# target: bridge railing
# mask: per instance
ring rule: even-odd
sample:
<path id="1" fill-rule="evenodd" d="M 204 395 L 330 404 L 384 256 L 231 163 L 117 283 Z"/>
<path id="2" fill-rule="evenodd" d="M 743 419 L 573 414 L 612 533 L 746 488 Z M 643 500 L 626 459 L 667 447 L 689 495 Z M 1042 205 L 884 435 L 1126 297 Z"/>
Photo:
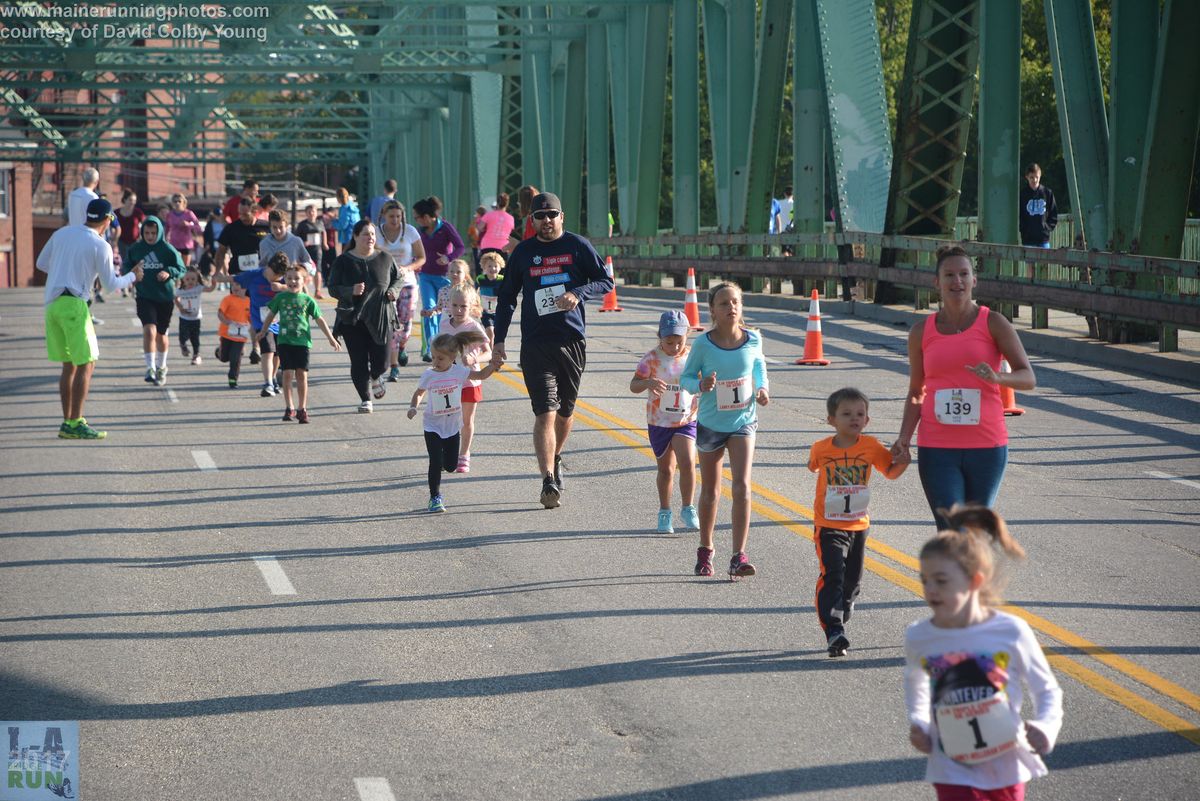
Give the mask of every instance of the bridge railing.
<path id="1" fill-rule="evenodd" d="M 890 302 L 879 289 L 880 281 L 911 288 L 915 308 L 926 308 L 934 297 L 933 278 L 936 249 L 948 243 L 943 239 L 848 232 L 816 234 L 751 235 L 714 233 L 689 236 L 666 234 L 655 237 L 614 237 L 594 241 L 600 254 L 612 256 L 617 273 L 638 283 L 659 284 L 664 276 L 672 276 L 678 286 L 689 268 L 695 269 L 701 289 L 712 276 L 737 279 L 748 289 L 780 291 L 782 282 L 790 279 L 795 294 L 804 294 L 806 286 L 824 286 L 824 294 L 836 296 L 840 282 L 848 278 L 857 283 L 859 298 Z M 1104 336 L 1109 322 L 1155 326 L 1161 350 L 1177 350 L 1177 328 L 1200 330 L 1200 262 L 1065 248 L 1045 249 L 964 240 L 958 243 L 977 261 L 979 281 L 976 296 L 1011 316 L 1018 306 L 1030 306 L 1035 329 L 1048 326 L 1048 309 L 1067 311 L 1100 321 L 1098 336 Z"/>

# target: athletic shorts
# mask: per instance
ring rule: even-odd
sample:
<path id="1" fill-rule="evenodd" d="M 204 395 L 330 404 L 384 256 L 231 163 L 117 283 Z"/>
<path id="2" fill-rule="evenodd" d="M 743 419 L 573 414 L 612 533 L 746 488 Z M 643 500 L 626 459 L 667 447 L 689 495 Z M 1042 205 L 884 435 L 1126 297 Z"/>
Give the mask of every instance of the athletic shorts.
<path id="1" fill-rule="evenodd" d="M 277 352 L 276 335 L 268 329 L 266 334 L 261 340 L 257 342 L 258 348 L 260 353 L 273 353 Z M 258 332 L 255 332 L 255 336 L 257 337 Z"/>
<path id="2" fill-rule="evenodd" d="M 666 427 L 651 425 L 647 425 L 648 434 L 651 448 L 656 458 L 660 458 L 670 449 L 673 438 L 678 435 L 694 440 L 696 439 L 696 422 L 692 421 L 682 426 L 676 427 Z"/>
<path id="3" fill-rule="evenodd" d="M 707 453 L 716 451 L 725 447 L 729 439 L 733 437 L 755 437 L 757 422 L 745 425 L 733 432 L 720 432 L 709 429 L 697 423 L 696 432 L 696 444 L 698 452 Z"/>
<path id="4" fill-rule="evenodd" d="M 471 386 L 463 386 L 461 394 L 461 401 L 465 403 L 479 403 L 483 400 L 482 386 Z"/>
<path id="5" fill-rule="evenodd" d="M 49 360 L 54 362 L 69 363 L 77 366 L 96 361 L 99 355 L 98 344 L 88 305 L 84 300 L 69 294 L 62 294 L 48 305 L 44 311 L 47 354 Z"/>
<path id="6" fill-rule="evenodd" d="M 564 343 L 542 342 L 522 340 L 520 362 L 534 414 L 539 415 L 553 411 L 564 417 L 572 416 L 577 399 L 582 375 L 586 365 L 586 347 L 583 338 Z"/>
<path id="7" fill-rule="evenodd" d="M 155 301 L 139 297 L 136 301 L 136 314 L 143 326 L 154 325 L 159 335 L 168 333 L 173 312 L 175 307 L 173 301 Z"/>
<path id="8" fill-rule="evenodd" d="M 308 370 L 310 349 L 306 346 L 277 343 L 275 347 L 278 357 L 278 366 L 280 370 Z M 264 344 L 268 338 L 274 339 L 273 334 L 263 340 Z"/>

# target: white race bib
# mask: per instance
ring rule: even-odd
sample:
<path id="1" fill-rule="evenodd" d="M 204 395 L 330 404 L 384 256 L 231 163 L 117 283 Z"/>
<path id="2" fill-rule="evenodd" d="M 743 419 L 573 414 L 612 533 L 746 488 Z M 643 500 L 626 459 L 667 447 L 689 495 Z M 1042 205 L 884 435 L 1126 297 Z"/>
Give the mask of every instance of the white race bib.
<path id="1" fill-rule="evenodd" d="M 431 389 L 430 410 L 433 415 L 440 416 L 449 416 L 459 414 L 461 410 L 461 392 L 462 386 L 459 382 L 451 386 L 436 386 Z"/>
<path id="2" fill-rule="evenodd" d="M 483 303 L 483 312 L 489 314 L 494 314 L 496 309 L 498 298 L 492 295 L 482 295 L 481 299 Z"/>
<path id="3" fill-rule="evenodd" d="M 270 314 L 270 309 L 266 306 L 260 306 L 260 322 L 266 323 L 265 322 Z"/>
<path id="4" fill-rule="evenodd" d="M 934 408 L 936 419 L 944 425 L 979 425 L 981 408 L 981 393 L 980 389 L 952 388 L 936 390 L 934 401 Z"/>
<path id="5" fill-rule="evenodd" d="M 680 423 L 690 413 L 693 402 L 693 396 L 677 385 L 667 385 L 661 396 L 661 403 L 660 410 L 666 422 Z"/>
<path id="6" fill-rule="evenodd" d="M 852 485 L 834 486 L 830 485 L 826 488 L 824 513 L 825 519 L 841 521 L 857 521 L 866 516 L 870 500 L 869 488 L 865 485 Z"/>
<path id="7" fill-rule="evenodd" d="M 717 380 L 716 387 L 718 410 L 723 411 L 741 410 L 747 407 L 752 400 L 752 376 L 743 376 L 737 379 L 725 380 Z"/>
<path id="8" fill-rule="evenodd" d="M 1020 719 L 1010 708 L 1006 694 L 1001 690 L 993 697 L 980 701 L 938 706 L 936 710 L 937 727 L 943 751 L 957 762 L 965 764 L 976 764 L 988 761 L 1017 748 Z"/>
<path id="9" fill-rule="evenodd" d="M 246 271 L 252 270 L 257 268 L 259 263 L 259 257 L 255 254 L 245 254 L 247 255 L 238 256 L 238 265 L 241 270 Z"/>
<path id="10" fill-rule="evenodd" d="M 556 305 L 556 299 L 565 294 L 565 287 L 559 283 L 536 290 L 534 294 L 534 302 L 539 316 L 543 316 L 555 313 L 559 313 L 563 311 Z"/>
<path id="11" fill-rule="evenodd" d="M 248 338 L 249 334 L 249 327 L 247 324 L 237 323 L 231 323 L 227 325 L 227 334 L 229 338 Z"/>
<path id="12" fill-rule="evenodd" d="M 192 298 L 187 298 L 181 297 L 179 300 L 182 313 L 189 315 L 194 315 L 196 308 L 196 300 Z"/>
<path id="13" fill-rule="evenodd" d="M 305 244 L 309 246 L 321 246 L 323 243 L 323 235 L 319 232 L 313 232 L 306 235 Z"/>

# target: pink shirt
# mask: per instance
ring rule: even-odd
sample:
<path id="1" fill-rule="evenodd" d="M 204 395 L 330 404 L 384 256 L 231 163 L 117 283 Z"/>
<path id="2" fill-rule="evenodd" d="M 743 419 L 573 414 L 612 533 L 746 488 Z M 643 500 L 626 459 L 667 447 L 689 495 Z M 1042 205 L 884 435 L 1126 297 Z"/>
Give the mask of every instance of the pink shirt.
<path id="1" fill-rule="evenodd" d="M 975 322 L 965 331 L 950 335 L 938 333 L 934 317 L 926 318 L 922 340 L 925 392 L 918 432 L 918 447 L 955 448 L 991 448 L 1006 445 L 1008 441 L 999 386 L 985 381 L 967 368 L 984 361 L 999 373 L 1001 353 L 988 328 L 989 308 L 981 306 Z"/>
<path id="2" fill-rule="evenodd" d="M 498 209 L 494 209 L 482 215 L 476 229 L 484 229 L 480 241 L 480 248 L 504 249 L 509 243 L 509 237 L 515 226 L 515 220 L 508 212 Z"/>
<path id="3" fill-rule="evenodd" d="M 182 211 L 173 210 L 168 213 L 165 221 L 167 242 L 177 249 L 181 248 L 191 250 L 195 245 L 195 237 L 203 234 L 203 229 L 194 213 L 189 208 Z"/>

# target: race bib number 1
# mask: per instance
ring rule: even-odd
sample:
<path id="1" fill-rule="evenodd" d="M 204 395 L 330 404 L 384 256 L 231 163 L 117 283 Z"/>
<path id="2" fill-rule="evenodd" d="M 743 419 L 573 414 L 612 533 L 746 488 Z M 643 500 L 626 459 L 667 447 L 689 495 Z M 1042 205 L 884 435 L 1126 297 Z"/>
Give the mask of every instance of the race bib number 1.
<path id="1" fill-rule="evenodd" d="M 981 417 L 981 393 L 980 389 L 953 388 L 936 390 L 934 401 L 934 408 L 936 419 L 944 425 L 979 425 Z"/>
<path id="2" fill-rule="evenodd" d="M 750 376 L 743 376 L 737 379 L 725 380 L 717 380 L 716 387 L 718 410 L 723 411 L 741 410 L 747 407 L 752 400 L 752 384 Z"/>
<path id="3" fill-rule="evenodd" d="M 938 706 L 936 712 L 938 732 L 943 751 L 957 762 L 965 764 L 977 764 L 991 760 L 1017 747 L 1020 719 L 1010 709 L 1006 693 L 1000 692 L 993 696 L 980 701 Z"/>
<path id="4" fill-rule="evenodd" d="M 497 306 L 497 297 L 492 295 L 481 296 L 483 303 L 483 312 L 489 314 L 494 314 Z"/>
<path id="5" fill-rule="evenodd" d="M 227 333 L 230 338 L 247 338 L 249 335 L 249 326 L 246 324 L 236 323 L 232 323 L 227 326 Z"/>
<path id="6" fill-rule="evenodd" d="M 559 313 L 564 311 L 557 306 L 556 302 L 557 298 L 565 294 L 565 288 L 562 284 L 557 284 L 538 289 L 534 294 L 534 300 L 538 315 L 543 316 L 555 313 Z"/>
<path id="7" fill-rule="evenodd" d="M 437 387 L 432 389 L 431 410 L 432 414 L 439 416 L 459 414 L 461 410 L 461 385 L 457 384 L 451 387 Z"/>
<path id="8" fill-rule="evenodd" d="M 825 500 L 824 515 L 827 519 L 841 521 L 854 521 L 862 519 L 867 513 L 870 498 L 869 489 L 866 485 L 845 485 L 841 486 L 827 486 Z"/>
<path id="9" fill-rule="evenodd" d="M 661 410 L 665 416 L 677 422 L 682 421 L 691 411 L 693 396 L 678 385 L 668 385 L 662 394 Z"/>

